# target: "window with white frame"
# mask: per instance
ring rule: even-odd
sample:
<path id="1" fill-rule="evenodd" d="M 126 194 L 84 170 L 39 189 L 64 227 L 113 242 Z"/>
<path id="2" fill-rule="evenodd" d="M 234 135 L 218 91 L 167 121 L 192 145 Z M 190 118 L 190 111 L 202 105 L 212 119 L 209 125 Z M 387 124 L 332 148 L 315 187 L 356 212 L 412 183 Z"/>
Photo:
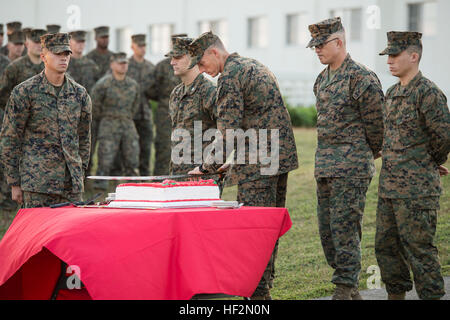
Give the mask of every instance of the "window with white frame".
<path id="1" fill-rule="evenodd" d="M 341 20 L 346 33 L 347 40 L 353 42 L 357 42 L 362 40 L 362 8 L 348 8 L 344 9 L 336 9 L 330 11 L 330 17 L 341 17 Z"/>
<path id="2" fill-rule="evenodd" d="M 116 40 L 115 47 L 117 52 L 123 52 L 127 53 L 128 56 L 132 53 L 131 46 L 131 40 L 132 32 L 131 28 L 127 27 L 123 27 L 125 28 L 120 28 L 116 29 Z"/>
<path id="3" fill-rule="evenodd" d="M 424 2 L 412 3 L 408 4 L 408 30 L 411 31 L 421 32 L 425 36 L 432 36 L 436 35 L 437 31 L 437 16 L 438 12 L 437 3 L 434 1 Z"/>
<path id="4" fill-rule="evenodd" d="M 210 31 L 219 36 L 220 40 L 221 39 L 225 46 L 227 46 L 228 42 L 228 23 L 226 20 L 222 19 L 221 20 L 217 20 L 201 21 L 198 23 L 198 30 L 199 34 Z"/>
<path id="5" fill-rule="evenodd" d="M 261 16 L 259 17 L 253 17 L 248 19 L 248 39 L 247 43 L 249 48 L 263 48 L 267 47 L 268 43 L 268 20 L 266 16 Z"/>
<path id="6" fill-rule="evenodd" d="M 149 42 L 150 50 L 151 54 L 165 54 L 170 51 L 171 47 L 171 36 L 174 32 L 174 24 L 165 23 L 163 24 L 155 24 L 150 26 L 149 31 Z"/>
<path id="7" fill-rule="evenodd" d="M 308 24 L 306 20 L 307 17 L 305 13 L 298 13 L 294 14 L 288 14 L 286 17 L 286 43 L 289 45 L 305 45 L 308 43 L 309 37 Z"/>

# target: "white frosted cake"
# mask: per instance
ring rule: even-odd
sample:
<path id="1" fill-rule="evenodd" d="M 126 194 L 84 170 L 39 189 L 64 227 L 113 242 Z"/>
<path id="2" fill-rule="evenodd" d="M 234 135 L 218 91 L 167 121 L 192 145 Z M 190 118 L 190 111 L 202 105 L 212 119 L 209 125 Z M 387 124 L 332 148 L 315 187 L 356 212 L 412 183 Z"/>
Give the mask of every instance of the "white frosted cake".
<path id="1" fill-rule="evenodd" d="M 165 208 L 188 207 L 207 207 L 212 205 L 212 203 L 220 202 L 220 193 L 218 185 L 213 179 L 205 180 L 182 182 L 178 181 L 168 180 L 158 183 L 131 183 L 121 184 L 116 187 L 115 200 L 109 203 L 108 207 L 137 208 Z"/>

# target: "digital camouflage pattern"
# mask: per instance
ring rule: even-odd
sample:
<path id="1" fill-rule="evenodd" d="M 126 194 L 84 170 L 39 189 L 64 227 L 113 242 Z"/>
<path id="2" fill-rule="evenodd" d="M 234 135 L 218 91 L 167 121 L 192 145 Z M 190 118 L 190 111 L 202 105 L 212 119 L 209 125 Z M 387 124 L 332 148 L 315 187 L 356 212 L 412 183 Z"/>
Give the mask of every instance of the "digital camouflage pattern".
<path id="1" fill-rule="evenodd" d="M 95 62 L 85 56 L 79 58 L 75 58 L 72 56 L 70 60 L 69 64 L 66 75 L 67 74 L 71 77 L 78 83 L 85 87 L 89 94 L 92 92 L 93 87 L 98 79 L 99 69 Z M 98 121 L 93 120 L 91 126 L 91 154 L 88 168 L 86 172 L 86 175 L 90 174 L 94 154 L 97 140 L 98 125 Z"/>
<path id="2" fill-rule="evenodd" d="M 370 178 L 354 178 L 350 177 L 340 178 L 330 178 L 317 178 L 317 191 L 318 205 L 317 210 L 319 233 L 323 250 L 328 264 L 335 270 L 331 279 L 332 283 L 346 285 L 352 287 L 358 287 L 358 279 L 361 268 L 361 251 L 360 246 L 362 234 L 361 228 L 367 190 L 371 180 Z"/>
<path id="3" fill-rule="evenodd" d="M 191 63 L 189 67 L 189 69 L 193 68 L 196 64 L 198 64 L 203 56 L 205 51 L 218 40 L 219 40 L 218 36 L 217 36 L 210 31 L 202 34 L 197 38 L 193 40 L 188 49 L 189 53 L 191 57 Z"/>
<path id="4" fill-rule="evenodd" d="M 445 293 L 437 249 L 433 242 L 436 231 L 437 217 L 437 211 L 439 207 L 439 196 L 434 197 L 416 197 L 397 199 L 391 199 L 379 197 L 377 210 L 375 248 L 376 258 L 381 271 L 381 279 L 385 283 L 387 292 L 391 294 L 399 294 L 413 289 L 410 273 L 410 268 L 413 272 L 415 285 L 419 298 L 424 299 L 436 299 L 442 297 Z"/>
<path id="5" fill-rule="evenodd" d="M 11 31 L 20 31 L 22 26 L 21 22 L 15 21 L 6 24 L 8 32 Z M 5 55 L 3 56 L 8 56 L 9 52 L 9 51 L 6 44 L 0 48 L 0 54 Z"/>
<path id="6" fill-rule="evenodd" d="M 16 44 L 24 44 L 25 42 L 25 34 L 24 32 L 20 30 L 15 30 L 17 31 L 14 31 L 10 34 L 8 34 L 8 42 L 10 42 Z"/>
<path id="7" fill-rule="evenodd" d="M 109 27 L 107 26 L 101 26 L 94 28 L 95 36 L 96 37 L 104 37 L 109 36 Z"/>
<path id="8" fill-rule="evenodd" d="M 110 59 L 113 54 L 113 52 L 109 50 L 108 49 L 106 53 L 100 53 L 97 49 L 93 49 L 85 56 L 95 62 L 96 66 L 97 65 L 99 69 L 98 79 L 102 77 L 110 71 Z"/>
<path id="9" fill-rule="evenodd" d="M 0 77 L 2 76 L 4 71 L 10 62 L 10 60 L 5 56 L 0 54 Z"/>
<path id="10" fill-rule="evenodd" d="M 49 24 L 45 26 L 47 27 L 46 28 L 48 32 L 48 33 L 52 34 L 59 33 L 61 28 L 61 26 L 56 24 Z"/>
<path id="11" fill-rule="evenodd" d="M 171 156 L 171 121 L 169 111 L 169 103 L 170 95 L 173 90 L 181 81 L 178 77 L 174 75 L 173 69 L 170 63 L 171 58 L 167 58 L 156 64 L 153 76 L 148 78 L 150 90 L 151 98 L 152 99 L 158 102 L 154 122 L 156 127 L 155 146 L 155 156 L 154 175 L 168 175 Z"/>
<path id="12" fill-rule="evenodd" d="M 3 166 L 0 162 L 0 209 L 2 209 L 6 206 L 3 201 L 9 201 L 10 197 L 10 189 L 7 184 L 5 175 L 4 174 Z M 0 55 L 0 80 L 6 67 L 10 62 L 10 60 L 5 56 L 1 54 Z M 4 111 L 2 107 L 0 107 L 0 131 L 2 126 L 3 118 Z"/>
<path id="13" fill-rule="evenodd" d="M 314 85 L 314 93 L 316 97 L 318 142 L 315 158 L 315 177 L 350 177 L 371 178 L 375 172 L 374 159 L 373 155 L 381 150 L 383 135 L 383 125 L 382 108 L 384 97 L 380 82 L 375 73 L 351 59 L 349 54 L 334 76 L 329 82 L 329 67 L 320 73 Z"/>
<path id="14" fill-rule="evenodd" d="M 146 60 L 142 62 L 137 62 L 132 56 L 128 61 L 128 69 L 127 76 L 133 79 L 140 85 L 141 93 L 141 100 L 139 108 L 134 117 L 135 124 L 139 137 L 140 154 L 139 159 L 139 168 L 140 174 L 146 176 L 150 175 L 150 164 L 151 148 L 153 140 L 153 117 L 149 102 L 151 95 L 149 92 L 150 88 L 147 80 L 152 77 L 155 67 L 150 61 Z M 142 43 L 142 38 L 138 34 L 134 40 L 138 43 Z"/>
<path id="15" fill-rule="evenodd" d="M 146 35 L 144 34 L 136 34 L 131 36 L 132 42 L 138 44 L 140 46 L 145 46 L 146 44 Z"/>
<path id="16" fill-rule="evenodd" d="M 308 28 L 311 34 L 312 38 L 306 47 L 313 47 L 319 45 L 323 43 L 333 34 L 340 31 L 344 30 L 340 17 L 335 17 L 337 18 L 327 19 L 318 23 L 310 25 Z"/>
<path id="17" fill-rule="evenodd" d="M 64 203 L 69 202 L 73 203 L 82 201 L 82 193 L 77 193 L 65 192 L 61 195 L 30 192 L 25 191 L 23 194 L 24 209 L 25 208 L 48 207 L 52 205 Z"/>
<path id="18" fill-rule="evenodd" d="M 422 47 L 421 39 L 422 37 L 422 33 L 416 32 L 398 32 L 392 31 L 387 33 L 388 46 L 385 50 L 380 53 L 380 55 L 395 55 L 400 53 L 405 50 L 410 46 L 414 45 Z"/>
<path id="19" fill-rule="evenodd" d="M 279 175 L 294 170 L 298 167 L 298 162 L 296 146 L 289 114 L 282 98 L 276 78 L 269 69 L 254 59 L 242 57 L 236 53 L 229 55 L 225 63 L 224 69 L 218 80 L 217 89 L 217 127 L 223 135 L 223 141 L 226 141 L 226 129 L 242 129 L 244 132 L 249 129 L 255 129 L 259 140 L 259 129 L 267 129 L 267 143 L 259 145 L 258 148 L 263 148 L 269 153 L 271 149 L 271 128 L 279 131 L 279 164 L 277 172 L 272 175 Z M 267 168 L 258 160 L 256 164 L 250 164 L 248 143 L 246 140 L 245 164 L 234 164 L 227 175 L 229 185 L 256 180 L 267 177 L 261 174 L 261 168 Z M 204 163 L 202 167 L 209 172 L 214 172 L 223 164 L 211 163 L 213 164 Z M 223 156 L 227 156 L 225 151 Z"/>
<path id="20" fill-rule="evenodd" d="M 203 133 L 209 129 L 216 128 L 216 118 L 214 113 L 216 88 L 214 84 L 208 80 L 200 73 L 191 84 L 187 86 L 182 83 L 175 87 L 170 97 L 169 108 L 172 126 L 172 132 L 176 129 L 184 129 L 189 131 L 191 140 L 190 141 L 191 148 L 190 163 L 174 164 L 171 160 L 170 167 L 170 175 L 185 174 L 199 165 L 195 163 L 194 154 L 195 150 L 194 145 L 194 121 L 201 121 L 202 129 L 201 133 L 203 138 Z M 207 141 L 202 143 L 202 154 L 205 149 L 211 142 Z M 181 141 L 172 141 L 172 148 L 177 145 Z M 180 157 L 184 156 L 180 153 Z"/>
<path id="21" fill-rule="evenodd" d="M 439 173 L 437 167 L 445 163 L 450 151 L 450 116 L 446 97 L 436 85 L 419 72 L 405 87 L 398 83 L 390 88 L 386 94 L 386 102 L 383 109 L 385 129 L 383 147 L 383 161 L 378 189 L 379 198 L 377 210 L 377 225 L 375 249 L 377 260 L 381 270 L 381 276 L 388 292 L 396 294 L 412 290 L 409 267 L 413 270 L 416 291 L 421 299 L 435 299 L 444 296 L 444 284 L 441 273 L 437 248 L 433 245 L 439 207 L 439 197 L 442 192 Z"/>
<path id="22" fill-rule="evenodd" d="M 94 61 L 84 56 L 80 58 L 75 58 L 72 56 L 70 60 L 67 72 L 75 81 L 85 87 L 89 94 L 93 88 L 98 79 L 99 71 L 98 67 Z"/>
<path id="23" fill-rule="evenodd" d="M 9 64 L 4 71 L 0 83 L 0 108 L 3 109 L 5 108 L 9 98 L 11 92 L 15 86 L 41 72 L 44 68 L 44 63 L 34 64 L 30 59 L 28 55 L 19 58 Z"/>
<path id="24" fill-rule="evenodd" d="M 192 41 L 193 39 L 192 38 L 184 37 L 172 37 L 171 42 L 172 40 L 172 50 L 164 56 L 169 57 L 171 58 L 174 57 L 179 57 L 189 53 L 189 45 Z"/>
<path id="25" fill-rule="evenodd" d="M 94 119 L 99 120 L 98 137 L 97 135 L 98 147 L 98 162 L 97 175 L 109 175 L 117 153 L 120 149 L 124 157 L 125 175 L 138 175 L 139 157 L 139 140 L 133 119 L 140 106 L 140 87 L 136 81 L 127 76 L 121 81 L 116 80 L 112 74 L 108 74 L 97 82 L 92 91 L 92 95 Z M 103 181 L 97 184 L 98 188 L 106 189 L 107 185 Z"/>
<path id="26" fill-rule="evenodd" d="M 53 53 L 58 54 L 64 52 L 68 52 L 72 53 L 69 42 L 71 36 L 67 33 L 56 33 L 52 34 L 48 33 L 46 34 L 45 34 L 40 37 L 41 41 L 42 48 L 46 48 L 47 49 Z"/>
<path id="27" fill-rule="evenodd" d="M 66 192 L 79 193 L 83 192 L 83 177 L 89 161 L 90 147 L 91 101 L 85 89 L 68 77 L 65 77 L 64 83 L 58 95 L 54 86 L 49 83 L 43 71 L 37 75 L 15 87 L 7 104 L 0 140 L 0 146 L 3 156 L 2 160 L 4 165 L 9 186 L 20 186 L 23 191 L 51 194 L 62 194 Z"/>
<path id="28" fill-rule="evenodd" d="M 365 204 L 366 193 L 371 179 L 375 172 L 374 157 L 381 149 L 383 134 L 382 107 L 384 96 L 380 83 L 376 75 L 365 67 L 357 63 L 348 55 L 332 77 L 328 67 L 319 74 L 313 89 L 316 97 L 318 142 L 315 158 L 315 170 L 318 204 L 317 211 L 319 230 L 323 250 L 328 263 L 334 270 L 331 281 L 335 284 L 357 287 L 359 274 L 361 269 L 361 225 Z"/>
<path id="29" fill-rule="evenodd" d="M 45 35 L 47 32 L 46 30 L 42 29 L 29 29 L 29 31 L 30 32 L 26 33 L 26 38 L 28 38 L 37 43 L 39 43 L 41 40 L 41 36 Z"/>
<path id="30" fill-rule="evenodd" d="M 242 183 L 238 183 L 238 194 L 237 201 L 247 206 L 266 207 L 285 207 L 287 188 L 288 173 L 280 175 Z M 275 277 L 275 266 L 278 250 L 278 241 L 277 241 L 269 261 L 264 271 L 262 278 L 258 284 L 253 296 L 266 296 L 271 288 L 273 288 L 273 281 Z"/>
<path id="31" fill-rule="evenodd" d="M 383 146 L 383 162 L 380 174 L 379 189 L 379 196 L 385 198 L 405 198 L 439 196 L 442 191 L 439 174 L 437 167 L 445 163 L 450 151 L 450 116 L 446 97 L 438 87 L 419 72 L 405 88 L 398 83 L 390 88 L 386 94 L 386 102 L 383 109 L 385 130 Z"/>

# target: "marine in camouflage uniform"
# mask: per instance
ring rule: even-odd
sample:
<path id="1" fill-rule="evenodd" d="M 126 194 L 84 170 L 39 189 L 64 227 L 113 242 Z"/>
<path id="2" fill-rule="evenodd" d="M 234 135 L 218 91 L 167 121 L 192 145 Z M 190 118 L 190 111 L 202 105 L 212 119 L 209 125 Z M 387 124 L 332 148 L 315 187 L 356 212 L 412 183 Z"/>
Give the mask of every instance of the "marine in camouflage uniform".
<path id="1" fill-rule="evenodd" d="M 124 174 L 130 176 L 135 176 L 139 175 L 139 139 L 133 119 L 140 106 L 140 88 L 137 82 L 126 75 L 126 67 L 125 71 L 119 75 L 114 72 L 108 74 L 99 80 L 93 88 L 92 95 L 94 118 L 100 120 L 98 132 L 98 162 L 97 175 L 102 176 L 109 176 L 116 156 L 119 150 L 123 156 L 125 170 Z M 114 53 L 111 59 L 111 66 L 113 63 L 122 64 L 128 64 L 125 53 Z M 107 182 L 103 181 L 99 181 L 94 184 L 95 188 L 106 190 L 108 186 Z"/>
<path id="2" fill-rule="evenodd" d="M 4 71 L 10 62 L 10 61 L 6 56 L 2 55 L 0 55 L 0 79 L 2 76 Z M 1 115 L 0 118 L 1 120 Z"/>
<path id="3" fill-rule="evenodd" d="M 212 76 L 221 75 L 218 79 L 216 100 L 217 110 L 217 127 L 223 135 L 224 147 L 227 140 L 226 129 L 240 129 L 245 132 L 249 129 L 254 129 L 259 143 L 259 155 L 263 148 L 268 154 L 273 147 L 278 148 L 279 159 L 277 170 L 270 172 L 269 168 L 259 159 L 256 164 L 251 164 L 249 157 L 249 142 L 245 141 L 245 163 L 233 165 L 227 175 L 228 185 L 238 184 L 237 200 L 248 206 L 285 206 L 288 172 L 298 168 L 298 161 L 295 141 L 292 129 L 291 120 L 282 98 L 276 78 L 269 69 L 254 59 L 242 57 L 237 53 L 228 54 L 219 38 L 211 32 L 207 32 L 192 42 L 189 48 L 189 52 L 192 57 L 191 68 L 205 59 L 215 59 L 211 52 L 204 54 L 208 49 L 215 50 L 220 57 L 209 66 L 200 67 L 200 72 L 205 71 Z M 253 299 L 271 299 L 269 290 L 272 286 L 275 269 L 275 261 L 278 246 L 278 242 L 258 286 L 252 295 Z M 195 168 L 203 173 L 212 173 L 217 171 L 222 164 L 213 162 L 208 157 L 199 168 Z M 271 134 L 271 130 L 277 130 L 279 135 L 278 146 L 269 138 L 261 140 L 260 133 L 261 128 Z M 208 69 L 215 63 L 219 63 L 220 68 L 212 70 Z M 267 144 L 262 144 L 263 140 L 267 140 Z"/>
<path id="4" fill-rule="evenodd" d="M 155 142 L 155 156 L 154 175 L 165 175 L 169 174 L 169 168 L 171 156 L 171 121 L 169 111 L 169 103 L 170 95 L 173 90 L 181 81 L 178 77 L 174 75 L 173 69 L 170 63 L 171 58 L 166 58 L 156 64 L 153 77 L 149 78 L 150 86 L 151 99 L 158 102 L 154 121 L 156 129 Z M 171 37 L 186 37 L 186 34 L 179 34 L 178 35 L 174 35 Z"/>
<path id="5" fill-rule="evenodd" d="M 416 290 L 420 299 L 438 299 L 444 295 L 444 282 L 441 274 L 437 248 L 433 244 L 436 228 L 439 197 L 442 192 L 438 167 L 446 162 L 450 148 L 450 115 L 445 95 L 434 83 L 423 76 L 418 67 L 422 51 L 421 34 L 416 32 L 388 32 L 388 47 L 379 55 L 389 55 L 388 63 L 394 67 L 393 75 L 400 78 L 400 82 L 389 88 L 386 94 L 386 102 L 383 109 L 385 133 L 382 154 L 383 160 L 379 183 L 375 247 L 375 251 L 382 278 L 390 299 L 404 299 L 405 292 L 413 289 L 409 268 L 413 273 Z M 411 72 L 411 76 L 416 75 L 408 82 L 403 83 L 406 74 L 395 73 L 398 67 Z M 407 66 L 395 61 L 401 55 L 409 55 Z M 417 64 L 410 62 L 413 52 L 418 56 Z"/>
<path id="6" fill-rule="evenodd" d="M 150 165 L 151 149 L 153 137 L 153 122 L 152 109 L 150 108 L 149 101 L 151 94 L 148 82 L 148 79 L 152 77 L 155 67 L 151 62 L 142 57 L 143 61 L 137 61 L 136 54 L 129 58 L 129 65 L 127 75 L 138 83 L 141 89 L 141 99 L 140 106 L 134 117 L 135 124 L 139 137 L 140 154 L 139 159 L 139 171 L 141 176 L 150 176 Z M 146 43 L 145 34 L 132 35 L 133 46 L 138 46 L 138 50 L 145 50 Z"/>
<path id="7" fill-rule="evenodd" d="M 7 28 L 7 36 L 11 35 L 14 31 L 20 31 L 22 27 L 22 23 L 18 21 L 14 21 L 6 24 Z M 0 48 L 0 54 L 7 56 L 9 55 L 9 50 L 7 44 L 6 44 Z"/>
<path id="8" fill-rule="evenodd" d="M 96 63 L 92 60 L 85 56 L 76 57 L 75 51 L 71 57 L 67 71 L 68 75 L 72 77 L 75 81 L 85 87 L 89 94 L 91 93 L 93 87 L 97 81 L 100 73 L 100 71 Z M 97 138 L 98 123 L 93 123 L 91 130 L 91 145 L 92 147 L 89 164 L 86 175 L 90 174 Z M 71 38 L 71 47 L 73 43 L 74 44 L 83 43 L 83 47 L 86 40 L 86 31 L 79 30 L 77 31 L 70 32 Z M 72 52 L 76 49 L 72 48 Z"/>
<path id="9" fill-rule="evenodd" d="M 0 51 L 2 46 L 3 46 L 4 32 L 4 27 L 2 23 L 0 23 Z"/>
<path id="10" fill-rule="evenodd" d="M 86 56 L 83 56 L 79 58 L 75 58 L 73 54 L 72 54 L 71 58 L 67 72 L 73 79 L 84 87 L 85 87 L 89 94 L 98 79 L 99 71 L 97 64 Z M 76 31 L 70 32 L 71 40 L 78 42 L 86 42 L 86 31 L 80 30 Z"/>
<path id="11" fill-rule="evenodd" d="M 51 34 L 54 34 L 60 32 L 61 26 L 56 24 L 50 24 L 46 25 L 47 32 Z"/>
<path id="12" fill-rule="evenodd" d="M 344 31 L 340 18 L 332 18 L 309 26 L 312 38 L 308 46 L 314 48 L 318 54 L 324 55 L 325 42 L 339 52 L 344 60 L 336 70 L 331 70 L 330 65 L 319 74 L 314 85 L 314 93 L 316 97 L 318 144 L 315 157 L 315 176 L 317 184 L 318 205 L 317 209 L 319 232 L 324 253 L 328 263 L 334 270 L 331 282 L 337 285 L 333 299 L 349 299 L 354 292 L 354 299 L 361 297 L 357 291 L 359 274 L 361 269 L 361 226 L 367 190 L 375 171 L 374 158 L 381 150 L 383 133 L 382 108 L 384 97 L 380 82 L 375 73 L 351 59 L 345 48 L 345 40 L 338 37 L 338 33 L 345 37 Z M 333 41 L 339 38 L 339 42 Z"/>
<path id="13" fill-rule="evenodd" d="M 101 26 L 94 29 L 95 33 L 95 37 L 97 41 L 97 48 L 93 49 L 87 54 L 87 58 L 88 58 L 94 61 L 98 67 L 100 71 L 99 70 L 98 78 L 103 77 L 106 73 L 110 72 L 110 60 L 113 53 L 112 51 L 108 50 L 107 46 L 109 42 L 107 39 L 109 39 L 109 27 L 105 26 Z M 102 44 L 103 46 L 100 45 L 99 41 L 103 41 Z M 107 42 L 105 46 L 103 42 Z M 99 39 L 102 38 L 102 40 Z"/>
<path id="14" fill-rule="evenodd" d="M 1 76 L 0 87 L 0 120 L 3 119 L 3 111 L 6 106 L 12 90 L 15 86 L 41 72 L 44 68 L 43 62 L 37 63 L 33 63 L 30 57 L 33 52 L 29 52 L 24 56 L 19 58 L 8 65 Z M 0 167 L 0 174 L 1 178 L 0 185 L 0 192 L 2 195 L 3 200 L 0 204 L 0 208 L 7 209 L 15 209 L 16 205 L 11 199 L 11 192 L 2 173 Z M 46 30 L 40 29 L 32 29 L 27 35 L 27 41 L 32 41 L 36 43 L 40 43 L 40 37 L 46 33 Z M 33 57 L 34 61 L 37 57 Z M 40 62 L 40 57 L 38 59 Z M 1 129 L 1 122 L 0 127 Z"/>
<path id="15" fill-rule="evenodd" d="M 25 49 L 24 43 L 25 41 L 25 34 L 23 31 L 19 30 L 20 31 L 14 31 L 10 34 L 8 34 L 8 52 L 7 56 L 10 61 L 14 61 L 18 59 L 22 56 L 27 55 L 23 53 L 25 52 Z"/>
<path id="16" fill-rule="evenodd" d="M 189 132 L 191 152 L 189 156 L 182 154 L 178 156 L 184 160 L 189 159 L 188 163 L 174 163 L 172 158 L 170 164 L 170 175 L 185 174 L 201 163 L 202 158 L 195 160 L 195 146 L 194 139 L 195 137 L 194 122 L 200 122 L 201 126 L 201 156 L 205 149 L 211 142 L 207 141 L 203 141 L 203 136 L 207 129 L 216 129 L 216 118 L 214 114 L 216 88 L 214 84 L 208 80 L 199 72 L 197 67 L 193 70 L 187 70 L 189 63 L 185 66 L 181 66 L 178 72 L 182 72 L 185 77 L 187 73 L 192 74 L 193 81 L 189 83 L 184 83 L 184 81 L 175 87 L 171 94 L 169 104 L 169 110 L 172 126 L 172 132 L 177 129 L 182 129 Z M 189 59 L 188 52 L 188 47 L 193 39 L 185 37 L 176 37 L 172 39 L 172 51 L 165 56 L 176 59 L 185 58 Z M 172 141 L 172 151 L 180 141 Z M 195 161 L 200 159 L 200 163 Z"/>
<path id="17" fill-rule="evenodd" d="M 8 185 L 12 187 L 18 187 L 22 190 L 25 207 L 46 206 L 64 201 L 78 201 L 82 199 L 83 185 L 83 177 L 89 161 L 90 141 L 91 101 L 85 89 L 70 78 L 64 76 L 61 87 L 57 87 L 50 83 L 45 74 L 52 71 L 44 70 L 39 74 L 23 82 L 14 88 L 9 99 L 5 113 L 2 131 L 0 135 L 0 146 L 3 155 L 2 160 L 5 167 Z M 70 52 L 69 43 L 69 36 L 66 32 L 52 35 L 48 34 L 41 37 L 42 47 L 49 50 L 48 55 L 66 55 Z"/>

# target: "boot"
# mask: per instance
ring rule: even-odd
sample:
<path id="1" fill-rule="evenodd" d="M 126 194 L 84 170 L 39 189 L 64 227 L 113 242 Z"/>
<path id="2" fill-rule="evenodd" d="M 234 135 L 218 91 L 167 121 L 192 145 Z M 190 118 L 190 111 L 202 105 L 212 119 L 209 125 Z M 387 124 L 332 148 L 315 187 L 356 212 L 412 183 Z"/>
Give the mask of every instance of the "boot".
<path id="1" fill-rule="evenodd" d="M 250 300 L 272 300 L 272 298 L 270 294 L 270 291 L 264 292 L 259 292 L 255 291 L 253 295 L 250 298 Z"/>
<path id="2" fill-rule="evenodd" d="M 358 287 L 354 287 L 353 289 L 352 287 L 351 295 L 351 299 L 354 300 L 363 300 L 363 299 L 359 292 Z"/>
<path id="3" fill-rule="evenodd" d="M 388 300 L 405 300 L 405 297 L 406 293 L 404 292 L 402 293 L 396 294 L 388 293 Z"/>
<path id="4" fill-rule="evenodd" d="M 345 285 L 341 284 L 337 284 L 333 295 L 332 298 L 332 300 L 349 300 L 353 299 L 351 297 L 352 287 Z"/>

